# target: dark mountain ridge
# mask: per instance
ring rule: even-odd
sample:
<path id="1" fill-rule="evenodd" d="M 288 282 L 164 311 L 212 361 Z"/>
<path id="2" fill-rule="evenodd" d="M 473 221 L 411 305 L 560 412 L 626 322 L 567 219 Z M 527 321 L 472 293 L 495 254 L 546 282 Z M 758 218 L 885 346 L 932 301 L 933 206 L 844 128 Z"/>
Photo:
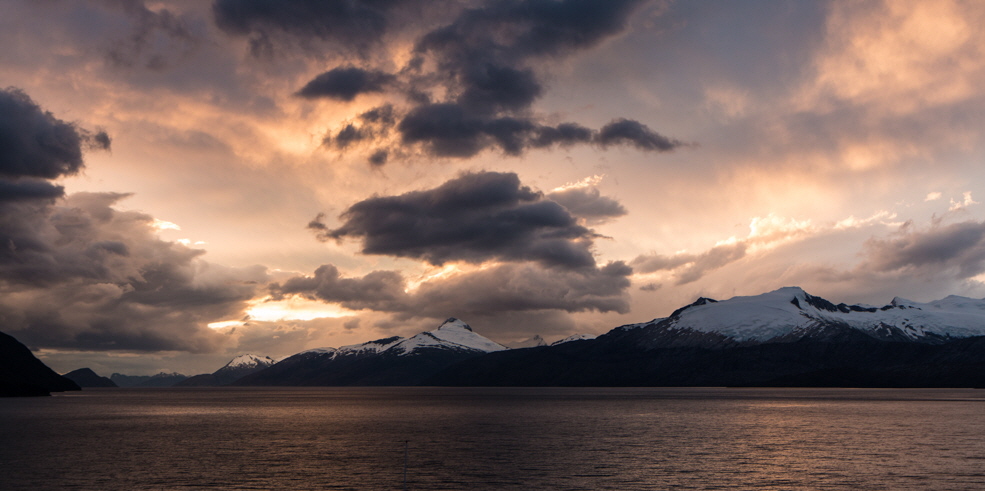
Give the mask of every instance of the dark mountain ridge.
<path id="1" fill-rule="evenodd" d="M 100 376 L 89 368 L 81 368 L 62 375 L 66 378 L 70 379 L 82 388 L 114 388 L 119 386 L 109 378 Z"/>
<path id="2" fill-rule="evenodd" d="M 56 373 L 33 355 L 29 349 L 14 338 L 0 331 L 0 397 L 21 396 L 46 396 L 53 392 L 80 390 L 79 386 L 74 382 Z"/>

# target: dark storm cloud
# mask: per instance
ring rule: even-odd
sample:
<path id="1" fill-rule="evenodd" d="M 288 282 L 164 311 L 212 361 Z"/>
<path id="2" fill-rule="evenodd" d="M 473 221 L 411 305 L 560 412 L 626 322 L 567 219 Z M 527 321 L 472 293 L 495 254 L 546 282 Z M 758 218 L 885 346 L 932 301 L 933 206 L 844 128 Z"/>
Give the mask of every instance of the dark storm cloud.
<path id="1" fill-rule="evenodd" d="M 555 145 L 567 146 L 576 143 L 587 143 L 592 141 L 595 132 L 583 126 L 573 123 L 562 123 L 555 127 L 547 126 L 542 126 L 537 129 L 530 143 L 532 147 L 538 148 L 543 147 L 549 147 Z"/>
<path id="2" fill-rule="evenodd" d="M 94 135 L 74 124 L 62 121 L 36 104 L 28 95 L 16 88 L 0 89 L 0 176 L 9 178 L 32 177 L 49 179 L 77 173 L 83 166 L 83 149 L 92 146 L 109 148 L 109 137 L 103 131 Z"/>
<path id="3" fill-rule="evenodd" d="M 362 253 L 417 258 L 436 264 L 457 260 L 477 263 L 495 259 L 509 261 L 536 261 L 543 264 L 568 268 L 594 267 L 595 263 L 591 250 L 594 233 L 583 226 L 563 207 L 521 184 L 516 174 L 484 172 L 463 175 L 431 190 L 410 192 L 399 196 L 373 197 L 352 205 L 341 215 L 342 227 L 330 229 L 318 220 L 309 225 L 322 240 L 353 238 L 362 239 Z"/>
<path id="4" fill-rule="evenodd" d="M 575 123 L 546 124 L 544 117 L 531 113 L 534 102 L 546 91 L 539 72 L 549 66 L 546 61 L 597 45 L 625 30 L 630 17 L 644 1 L 528 0 L 471 1 L 447 4 L 434 27 L 396 7 L 396 2 L 351 2 L 330 8 L 305 2 L 291 2 L 281 12 L 269 7 L 269 2 L 218 0 L 214 5 L 219 26 L 233 33 L 263 32 L 273 26 L 297 36 L 312 35 L 334 42 L 344 49 L 349 42 L 365 47 L 373 43 L 362 37 L 369 32 L 375 40 L 391 29 L 400 29 L 405 38 L 416 39 L 410 62 L 392 74 L 371 66 L 342 65 L 316 76 L 297 92 L 298 96 L 350 101 L 362 94 L 376 92 L 404 98 L 405 104 L 394 110 L 388 121 L 376 120 L 374 131 L 359 131 L 364 128 L 351 122 L 329 134 L 337 149 L 350 148 L 349 143 L 369 141 L 372 152 L 394 143 L 386 137 L 391 127 L 399 133 L 399 143 L 438 157 L 469 158 L 490 148 L 515 157 L 531 149 L 575 144 L 630 145 L 644 151 L 671 151 L 683 143 L 659 134 L 640 122 L 620 118 L 596 131 Z M 354 34 L 335 26 L 336 20 L 364 14 L 373 19 L 370 28 Z M 427 3 L 406 1 L 408 7 L 424 8 Z M 381 165 L 382 160 L 374 157 L 372 164 Z M 382 42 L 375 48 L 386 51 Z"/>
<path id="5" fill-rule="evenodd" d="M 475 8 L 466 9 L 452 23 L 429 32 L 419 40 L 416 50 L 420 53 L 434 52 L 447 68 L 456 69 L 482 67 L 491 63 L 500 63 L 505 67 L 511 67 L 522 60 L 538 56 L 555 56 L 571 50 L 588 48 L 623 30 L 630 15 L 644 2 L 639 0 L 615 0 L 603 2 L 588 0 L 510 0 L 485 2 Z M 473 75 L 464 71 L 456 76 L 469 77 Z"/>
<path id="6" fill-rule="evenodd" d="M 560 204 L 573 215 L 585 219 L 589 223 L 600 223 L 616 217 L 622 216 L 627 213 L 626 209 L 615 199 L 601 195 L 600 191 L 594 187 L 579 187 L 548 193 L 547 198 Z"/>
<path id="7" fill-rule="evenodd" d="M 266 42 L 271 35 L 284 34 L 302 39 L 312 37 L 345 45 L 354 46 L 361 49 L 380 41 L 390 24 L 388 16 L 392 10 L 402 4 L 414 3 L 406 0 L 357 0 L 335 1 L 313 0 L 215 0 L 212 8 L 216 23 L 220 28 L 229 33 L 252 36 L 255 42 Z"/>
<path id="8" fill-rule="evenodd" d="M 646 126 L 636 121 L 620 118 L 602 127 L 596 136 L 595 141 L 604 147 L 617 144 L 627 144 L 632 145 L 641 150 L 650 151 L 669 151 L 683 145 L 683 142 L 668 138 L 653 131 Z"/>
<path id="9" fill-rule="evenodd" d="M 457 103 L 422 104 L 407 113 L 397 126 L 403 142 L 409 144 L 421 144 L 431 154 L 436 156 L 465 158 L 473 156 L 489 148 L 498 148 L 508 155 L 518 156 L 530 148 L 538 148 L 579 143 L 596 143 L 604 147 L 617 144 L 629 144 L 646 151 L 668 151 L 685 144 L 655 133 L 640 123 L 630 120 L 620 120 L 607 125 L 597 132 L 573 123 L 564 123 L 557 126 L 545 126 L 528 117 L 500 116 L 490 116 L 483 113 L 468 110 L 466 106 Z"/>
<path id="10" fill-rule="evenodd" d="M 407 310 L 409 301 L 405 292 L 406 282 L 400 273 L 393 271 L 374 271 L 361 278 L 342 278 L 337 268 L 333 265 L 323 265 L 316 270 L 313 276 L 291 278 L 282 284 L 275 284 L 271 292 L 278 296 L 296 294 L 308 294 L 316 298 L 338 303 L 347 309 L 358 310 L 367 309 L 393 312 Z"/>
<path id="11" fill-rule="evenodd" d="M 330 98 L 343 101 L 351 101 L 359 94 L 384 91 L 385 87 L 394 80 L 394 76 L 383 72 L 366 70 L 355 67 L 339 67 L 318 75 L 297 92 L 298 96 L 310 99 L 321 98 Z"/>
<path id="12" fill-rule="evenodd" d="M 299 295 L 341 305 L 347 309 L 376 311 L 396 314 L 401 318 L 427 317 L 445 318 L 452 314 L 467 317 L 492 317 L 511 312 L 554 311 L 577 312 L 592 310 L 603 312 L 627 312 L 629 308 L 627 291 L 632 270 L 623 262 L 614 262 L 601 267 L 566 270 L 546 268 L 536 264 L 500 264 L 490 268 L 429 280 L 416 289 L 408 291 L 406 279 L 396 271 L 374 271 L 360 278 L 343 278 L 335 266 L 325 265 L 317 269 L 313 276 L 296 277 L 272 286 L 271 292 L 278 298 L 287 295 Z"/>
<path id="13" fill-rule="evenodd" d="M 328 145 L 333 145 L 337 148 L 344 149 L 355 143 L 371 137 L 371 133 L 364 129 L 351 124 L 348 124 L 340 130 L 334 136 L 328 135 L 323 139 L 323 144 Z"/>
<path id="14" fill-rule="evenodd" d="M 912 224 L 908 222 L 893 236 L 885 239 L 871 239 L 866 242 L 864 252 L 867 259 L 859 269 L 882 272 L 913 271 L 929 274 L 937 274 L 943 271 L 952 271 L 960 278 L 969 278 L 985 272 L 985 223 L 971 221 L 935 227 L 925 231 L 912 230 Z"/>
<path id="15" fill-rule="evenodd" d="M 547 269 L 533 264 L 503 264 L 473 273 L 455 276 L 445 280 L 426 283 L 415 293 L 417 306 L 422 315 L 441 317 L 443 313 L 455 311 L 484 316 L 493 315 L 498 312 L 519 311 L 556 310 L 571 312 L 590 311 L 627 313 L 629 309 L 627 290 L 630 285 L 628 277 L 633 271 L 623 262 L 614 262 L 599 268 L 572 270 Z"/>
<path id="16" fill-rule="evenodd" d="M 42 199 L 43 200 L 51 200 L 60 197 L 64 194 L 64 189 L 62 186 L 54 185 L 44 180 L 28 179 L 21 179 L 13 182 L 0 179 L 0 203 L 13 201 Z"/>
<path id="17" fill-rule="evenodd" d="M 403 142 L 411 144 L 420 143 L 433 155 L 452 157 L 470 157 L 491 146 L 498 146 L 507 154 L 518 155 L 525 149 L 529 137 L 537 127 L 528 119 L 509 117 L 487 117 L 474 115 L 458 104 L 447 103 L 422 105 L 414 109 L 404 117 L 397 127 Z"/>

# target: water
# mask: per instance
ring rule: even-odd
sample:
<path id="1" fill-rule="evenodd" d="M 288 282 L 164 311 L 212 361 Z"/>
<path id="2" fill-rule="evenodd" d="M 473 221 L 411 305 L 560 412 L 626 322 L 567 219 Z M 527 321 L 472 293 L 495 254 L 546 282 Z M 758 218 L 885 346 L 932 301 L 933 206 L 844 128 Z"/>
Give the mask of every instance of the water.
<path id="1" fill-rule="evenodd" d="M 287 389 L 226 388 L 222 389 L 93 389 L 46 398 L 0 399 L 0 489 L 358 489 L 402 489 L 406 440 L 408 489 L 889 489 L 972 489 L 985 487 L 985 390 L 737 389 L 643 389 L 333 388 Z"/>

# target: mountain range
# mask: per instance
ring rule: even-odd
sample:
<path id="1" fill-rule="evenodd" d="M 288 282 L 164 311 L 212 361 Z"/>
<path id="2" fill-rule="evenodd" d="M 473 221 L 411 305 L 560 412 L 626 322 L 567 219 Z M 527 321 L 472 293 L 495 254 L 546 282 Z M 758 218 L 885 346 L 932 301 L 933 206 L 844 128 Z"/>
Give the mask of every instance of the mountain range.
<path id="1" fill-rule="evenodd" d="M 793 286 L 764 294 L 719 301 L 702 297 L 668 316 L 643 323 L 620 326 L 591 341 L 571 342 L 559 346 L 493 354 L 467 361 L 426 381 L 434 385 L 575 386 L 836 386 L 875 387 L 985 387 L 985 301 L 955 296 L 923 304 L 898 298 L 884 306 L 835 304 Z"/>
<path id="2" fill-rule="evenodd" d="M 547 346 L 534 339 L 528 348 L 508 349 L 477 334 L 464 322 L 451 318 L 435 330 L 407 338 L 393 337 L 352 346 L 305 351 L 239 380 L 234 385 L 422 385 L 519 386 L 882 386 L 888 387 L 985 386 L 985 300 L 951 296 L 935 302 L 922 303 L 896 298 L 885 306 L 835 304 L 794 286 L 755 296 L 737 297 L 722 302 L 703 297 L 663 318 L 618 327 L 601 336 L 577 335 Z"/>
<path id="3" fill-rule="evenodd" d="M 119 386 L 109 378 L 97 375 L 91 368 L 81 368 L 67 373 L 62 376 L 69 379 L 76 383 L 80 388 L 94 388 L 98 387 L 105 388 L 115 388 Z"/>
<path id="4" fill-rule="evenodd" d="M 189 378 L 176 373 L 151 376 L 126 376 L 114 373 L 111 380 L 120 386 L 348 386 L 371 385 L 533 386 L 838 386 L 861 387 L 985 387 L 985 300 L 953 296 L 925 304 L 895 297 L 888 305 L 836 304 L 794 286 L 754 296 L 736 297 L 721 301 L 703 297 L 663 318 L 617 327 L 602 335 L 574 335 L 548 345 L 539 335 L 519 344 L 528 347 L 510 349 L 478 334 L 463 321 L 451 317 L 433 330 L 405 338 L 396 336 L 344 347 L 307 350 L 276 362 L 272 358 L 247 354 L 235 358 L 217 371 Z M 14 338 L 0 334 L 0 394 L 11 395 L 78 389 L 75 383 L 50 371 Z M 86 368 L 68 374 L 85 387 L 107 382 Z"/>

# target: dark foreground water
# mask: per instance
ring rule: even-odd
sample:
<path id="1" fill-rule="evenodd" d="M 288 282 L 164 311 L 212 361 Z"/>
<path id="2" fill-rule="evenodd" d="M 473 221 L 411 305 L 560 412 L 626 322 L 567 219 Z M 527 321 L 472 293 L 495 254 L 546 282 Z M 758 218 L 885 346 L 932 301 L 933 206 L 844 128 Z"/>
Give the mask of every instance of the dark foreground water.
<path id="1" fill-rule="evenodd" d="M 376 489 L 403 489 L 406 443 L 407 489 L 985 489 L 985 390 L 726 389 L 564 389 L 369 388 L 243 389 L 96 389 L 46 398 L 0 399 L 0 489 Z"/>

